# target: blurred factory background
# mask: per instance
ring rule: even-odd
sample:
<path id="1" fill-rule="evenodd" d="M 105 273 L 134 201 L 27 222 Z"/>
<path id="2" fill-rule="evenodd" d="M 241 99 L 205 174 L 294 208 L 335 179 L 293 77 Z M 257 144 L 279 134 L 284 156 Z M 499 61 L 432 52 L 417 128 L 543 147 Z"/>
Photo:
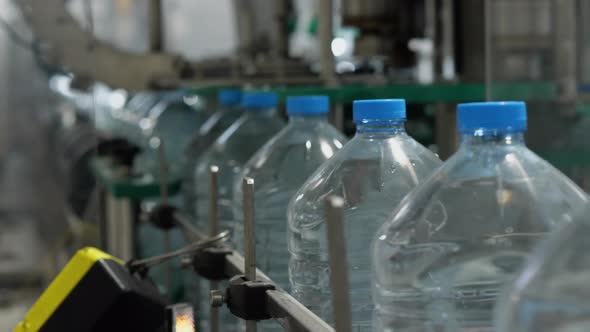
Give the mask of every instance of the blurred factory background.
<path id="1" fill-rule="evenodd" d="M 590 6 L 587 0 L 255 0 L 0 0 L 0 331 L 10 330 L 71 254 L 83 245 L 105 243 L 100 237 L 101 207 L 96 201 L 96 177 L 88 165 L 99 140 L 108 136 L 104 108 L 122 108 L 130 98 L 145 90 L 185 88 L 199 98 L 209 99 L 220 86 L 276 88 L 280 93 L 329 93 L 334 103 L 333 122 L 348 135 L 352 134 L 351 100 L 375 97 L 406 97 L 410 103 L 408 129 L 413 136 L 445 158 L 456 149 L 454 106 L 460 101 L 522 99 L 530 103 L 528 145 L 574 179 L 584 190 L 590 190 Z"/>

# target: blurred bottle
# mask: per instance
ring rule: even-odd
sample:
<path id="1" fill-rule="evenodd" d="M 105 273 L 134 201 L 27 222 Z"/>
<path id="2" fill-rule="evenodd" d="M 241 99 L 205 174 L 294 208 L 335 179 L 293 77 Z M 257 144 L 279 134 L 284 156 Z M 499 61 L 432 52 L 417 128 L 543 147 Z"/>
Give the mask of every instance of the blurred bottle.
<path id="1" fill-rule="evenodd" d="M 305 97 L 291 97 L 287 99 L 287 110 L 290 123 L 253 156 L 248 162 L 234 184 L 234 192 L 236 228 L 234 233 L 239 250 L 243 249 L 242 179 L 247 176 L 255 179 L 255 206 L 256 220 L 257 266 L 268 275 L 282 288 L 288 289 L 288 267 L 289 255 L 285 241 L 287 229 L 287 216 L 286 212 L 290 199 L 316 169 L 335 154 L 347 140 L 338 130 L 328 123 L 329 99 L 324 96 L 309 96 Z"/>
<path id="2" fill-rule="evenodd" d="M 149 114 L 150 110 L 157 104 L 162 96 L 162 93 L 150 91 L 140 92 L 131 97 L 123 108 L 111 108 L 109 113 L 112 124 L 111 134 L 115 137 L 125 138 L 136 145 L 141 145 L 146 141 L 140 126 L 140 121 Z"/>
<path id="3" fill-rule="evenodd" d="M 166 95 L 150 110 L 148 115 L 140 120 L 139 124 L 146 140 L 142 145 L 144 149 L 137 162 L 139 169 L 158 178 L 160 171 L 160 162 L 159 151 L 160 145 L 164 143 L 164 157 L 168 167 L 169 176 L 178 178 L 184 170 L 183 159 L 184 152 L 194 134 L 203 125 L 210 115 L 205 108 L 196 108 L 188 104 L 190 98 L 185 91 L 176 91 Z"/>
<path id="4" fill-rule="evenodd" d="M 207 221 L 209 193 L 207 184 L 209 180 L 209 167 L 215 165 L 219 167 L 218 196 L 220 204 L 218 214 L 221 229 L 233 229 L 233 204 L 232 189 L 236 178 L 249 158 L 273 136 L 284 127 L 284 122 L 278 114 L 276 108 L 278 100 L 276 94 L 267 92 L 251 92 L 244 94 L 241 105 L 245 112 L 238 120 L 233 123 L 197 161 L 194 175 L 196 199 L 196 208 L 197 222 L 202 225 L 206 225 Z"/>
<path id="5" fill-rule="evenodd" d="M 305 183 L 294 196 L 288 208 L 288 243 L 291 256 L 289 268 L 290 283 L 294 296 L 323 319 L 332 320 L 325 218 L 324 214 L 325 198 L 331 195 L 339 195 L 345 199 L 345 222 L 353 321 L 355 331 L 366 331 L 371 329 L 372 305 L 370 294 L 370 243 L 376 231 L 385 221 L 392 208 L 398 204 L 406 194 L 442 163 L 434 154 L 407 135 L 404 128 L 406 113 L 405 100 L 369 100 L 355 102 L 353 106 L 353 117 L 357 127 L 357 135 L 331 159 L 323 164 Z"/>
<path id="6" fill-rule="evenodd" d="M 528 261 L 523 271 L 512 285 L 504 291 L 497 308 L 496 327 L 496 332 L 575 332 L 590 331 L 590 285 L 588 281 L 590 277 L 590 242 L 586 239 L 590 231 L 590 206 L 585 206 L 575 218 L 573 222 L 568 224 L 558 231 L 550 236 L 549 240 L 539 247 Z"/>
<path id="7" fill-rule="evenodd" d="M 184 150 L 193 135 L 209 116 L 203 98 L 196 96 L 192 96 L 184 90 L 162 93 L 159 100 L 138 122 L 144 139 L 139 142 L 142 152 L 134 163 L 135 171 L 139 174 L 146 175 L 146 181 L 177 181 L 184 171 L 183 156 Z M 175 302 L 189 302 L 198 303 L 195 298 L 197 287 L 191 280 L 187 280 L 178 258 L 150 269 L 150 275 L 159 288 Z M 137 246 L 138 255 L 143 258 L 159 255 L 165 252 L 178 249 L 186 244 L 182 231 L 177 228 L 166 231 L 159 229 L 147 221 L 138 225 L 137 232 L 138 241 Z M 141 211 L 149 214 L 157 204 L 164 203 L 178 207 L 182 205 L 181 195 L 174 194 L 164 200 L 160 197 L 141 200 Z"/>
<path id="8" fill-rule="evenodd" d="M 375 238 L 373 251 L 374 299 L 377 308 L 375 328 L 380 331 L 491 331 L 493 311 L 499 291 L 520 269 L 524 260 L 535 245 L 549 233 L 572 217 L 572 212 L 587 201 L 585 193 L 562 174 L 527 148 L 524 142 L 527 120 L 526 106 L 523 102 L 464 103 L 458 107 L 458 127 L 463 139 L 460 148 L 435 174 L 409 195 L 395 211 L 391 219 L 380 230 Z"/>
<path id="9" fill-rule="evenodd" d="M 241 105 L 244 110 L 244 114 L 219 136 L 212 146 L 197 160 L 193 179 L 195 186 L 196 199 L 195 212 L 198 225 L 206 229 L 207 225 L 209 194 L 208 186 L 210 173 L 210 166 L 215 165 L 219 167 L 218 178 L 218 208 L 219 228 L 223 230 L 234 230 L 232 189 L 238 175 L 247 161 L 259 148 L 284 127 L 284 122 L 279 116 L 276 109 L 277 103 L 277 95 L 269 92 L 250 92 L 243 95 Z M 208 330 L 208 321 L 210 305 L 207 297 L 203 297 L 199 312 L 201 330 Z M 237 328 L 236 320 L 226 310 L 222 310 L 220 331 L 231 331 Z M 201 294 L 208 294 L 209 290 L 208 283 L 202 282 Z"/>
<path id="10" fill-rule="evenodd" d="M 194 206 L 195 198 L 193 177 L 194 169 L 198 159 L 214 142 L 221 134 L 243 114 L 239 109 L 239 104 L 241 100 L 241 91 L 238 89 L 222 89 L 218 95 L 218 102 L 219 106 L 218 110 L 209 117 L 193 136 L 184 153 L 185 162 L 184 163 L 182 190 L 184 212 L 194 217 Z"/>

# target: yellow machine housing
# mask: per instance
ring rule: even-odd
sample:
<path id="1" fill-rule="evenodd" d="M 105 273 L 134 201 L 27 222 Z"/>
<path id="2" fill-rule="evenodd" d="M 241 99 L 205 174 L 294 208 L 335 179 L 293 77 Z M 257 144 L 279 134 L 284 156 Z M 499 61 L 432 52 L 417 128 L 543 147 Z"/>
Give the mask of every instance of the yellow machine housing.
<path id="1" fill-rule="evenodd" d="M 166 301 L 151 282 L 132 275 L 120 260 L 95 248 L 88 247 L 78 251 L 32 307 L 23 320 L 15 327 L 14 332 L 57 332 L 74 331 L 78 332 L 121 331 L 161 331 L 166 322 Z"/>

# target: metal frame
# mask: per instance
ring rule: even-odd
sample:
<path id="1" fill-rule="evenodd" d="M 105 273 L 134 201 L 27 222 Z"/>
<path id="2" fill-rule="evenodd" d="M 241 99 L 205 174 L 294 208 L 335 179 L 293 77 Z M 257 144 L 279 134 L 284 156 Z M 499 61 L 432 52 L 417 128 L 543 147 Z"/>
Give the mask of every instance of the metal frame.
<path id="1" fill-rule="evenodd" d="M 39 43 L 44 60 L 50 64 L 72 72 L 80 77 L 102 82 L 110 86 L 132 90 L 144 90 L 156 88 L 170 88 L 205 85 L 235 85 L 248 81 L 254 84 L 313 84 L 320 83 L 319 77 L 308 73 L 307 68 L 297 61 L 287 59 L 280 55 L 277 61 L 247 61 L 247 70 L 243 68 L 241 59 L 226 59 L 191 62 L 179 56 L 161 53 L 163 43 L 161 32 L 161 5 L 158 0 L 150 0 L 150 48 L 152 53 L 136 54 L 118 49 L 107 43 L 95 38 L 91 31 L 85 31 L 67 11 L 66 2 L 62 0 L 23 0 L 17 2 Z M 249 16 L 243 13 L 246 21 Z M 279 15 L 284 15 L 281 8 Z"/>

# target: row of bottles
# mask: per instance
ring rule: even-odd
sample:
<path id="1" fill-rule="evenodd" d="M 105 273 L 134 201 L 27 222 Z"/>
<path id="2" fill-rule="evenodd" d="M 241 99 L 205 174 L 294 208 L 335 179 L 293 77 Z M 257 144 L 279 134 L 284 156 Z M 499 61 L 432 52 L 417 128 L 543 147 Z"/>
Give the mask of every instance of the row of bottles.
<path id="1" fill-rule="evenodd" d="M 586 194 L 562 174 L 527 148 L 524 142 L 527 120 L 526 107 L 524 103 L 478 103 L 458 105 L 458 126 L 462 142 L 458 151 L 421 185 L 407 196 L 377 233 L 373 246 L 373 294 L 376 305 L 375 329 L 379 331 L 493 331 L 493 317 L 499 294 L 518 274 L 524 262 L 533 250 L 547 235 L 572 219 L 576 210 L 588 202 Z"/>
<path id="2" fill-rule="evenodd" d="M 289 119 L 286 125 L 277 112 L 278 97 L 272 93 L 223 90 L 219 96 L 220 111 L 208 113 L 186 146 L 183 159 L 171 159 L 183 166 L 183 209 L 194 217 L 200 227 L 207 228 L 209 166 L 219 166 L 218 190 L 220 227 L 233 231 L 233 243 L 238 250 L 242 249 L 241 181 L 245 176 L 255 178 L 256 246 L 258 266 L 282 288 L 328 322 L 332 322 L 324 202 L 329 195 L 343 197 L 353 329 L 359 331 L 494 331 L 494 312 L 503 331 L 556 331 L 586 308 L 575 290 L 583 288 L 577 263 L 583 262 L 584 241 L 576 238 L 583 236 L 586 223 L 572 221 L 580 209 L 589 203 L 586 194 L 561 173 L 526 147 L 523 137 L 527 127 L 526 104 L 519 102 L 470 103 L 458 106 L 458 128 L 461 139 L 460 149 L 445 163 L 405 133 L 406 108 L 404 100 L 370 100 L 353 102 L 353 118 L 358 131 L 350 141 L 328 123 L 329 99 L 321 96 L 289 97 L 286 104 Z M 201 329 L 207 330 L 208 299 L 202 295 L 198 316 L 202 319 Z M 233 318 L 222 313 L 221 331 L 240 329 Z M 558 229 L 555 235 L 525 264 L 530 255 L 547 236 Z M 516 288 L 500 297 L 526 264 L 525 272 L 517 279 Z M 258 325 L 261 331 L 274 331 L 280 328 L 271 322 Z M 570 279 L 556 278 L 562 271 L 572 274 Z M 202 284 L 200 294 L 207 294 L 208 284 Z"/>

